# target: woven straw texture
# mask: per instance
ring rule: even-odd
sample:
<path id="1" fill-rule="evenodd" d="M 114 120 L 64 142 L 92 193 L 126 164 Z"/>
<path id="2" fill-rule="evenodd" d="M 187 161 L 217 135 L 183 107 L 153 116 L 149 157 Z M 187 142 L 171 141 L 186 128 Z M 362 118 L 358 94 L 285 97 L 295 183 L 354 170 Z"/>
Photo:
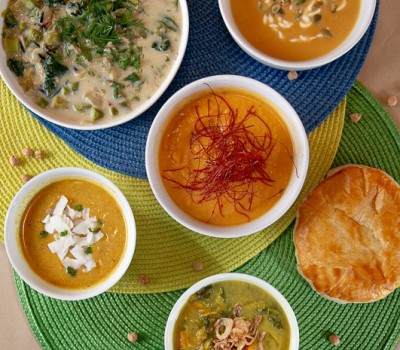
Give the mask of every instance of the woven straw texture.
<path id="1" fill-rule="evenodd" d="M 1 129 L 8 131 L 0 140 L 2 150 L 0 166 L 0 178 L 3 185 L 0 190 L 0 239 L 2 239 L 4 217 L 11 200 L 22 184 L 20 176 L 25 173 L 33 175 L 52 168 L 67 166 L 77 166 L 94 170 L 112 180 L 124 193 L 131 205 L 136 219 L 138 236 L 136 251 L 132 264 L 123 278 L 113 289 L 114 292 L 127 293 L 150 293 L 174 290 L 187 287 L 198 279 L 209 275 L 236 268 L 244 263 L 261 251 L 285 230 L 294 219 L 296 206 L 271 227 L 257 234 L 240 239 L 219 239 L 203 236 L 190 231 L 177 223 L 164 212 L 157 202 L 147 181 L 116 173 L 97 166 L 72 150 L 61 140 L 50 132 L 27 113 L 15 99 L 3 84 L 0 87 L 0 97 L 3 102 L 3 117 L 0 122 Z M 299 200 L 324 176 L 332 163 L 340 140 L 345 112 L 345 102 L 342 102 L 330 118 L 314 131 L 310 136 L 310 166 L 307 180 Z M 21 156 L 21 150 L 27 146 L 45 151 L 46 156 L 43 160 L 27 159 Z M 12 167 L 7 160 L 11 155 L 20 156 L 24 163 L 18 167 Z M 147 275 L 151 282 L 146 287 L 138 282 L 138 277 L 141 273 Z M 195 261 L 201 261 L 206 268 L 198 273 L 191 267 Z"/>
<path id="2" fill-rule="evenodd" d="M 39 119 L 48 128 L 74 149 L 95 163 L 108 169 L 140 178 L 146 178 L 144 158 L 146 138 L 153 119 L 164 102 L 181 87 L 197 79 L 212 75 L 223 74 L 233 74 L 251 77 L 269 85 L 282 94 L 293 106 L 298 113 L 308 133 L 320 125 L 337 106 L 350 89 L 356 78 L 367 54 L 374 32 L 378 15 L 378 6 L 370 28 L 359 43 L 348 53 L 334 62 L 321 68 L 300 72 L 298 80 L 288 81 L 287 72 L 266 67 L 245 54 L 233 40 L 225 26 L 219 11 L 217 0 L 187 0 L 190 19 L 190 30 L 187 50 L 181 66 L 171 85 L 156 104 L 141 116 L 132 121 L 110 129 L 93 132 L 70 130 Z"/>
<path id="3" fill-rule="evenodd" d="M 16 275 L 15 277 L 20 300 L 34 334 L 44 349 L 70 350 L 75 349 L 140 349 L 159 350 L 163 349 L 163 332 L 169 312 L 182 291 L 156 294 L 132 295 L 105 293 L 93 299 L 77 302 L 61 302 L 42 296 L 31 289 Z M 280 290 L 292 305 L 298 320 L 300 331 L 300 349 L 311 350 L 333 349 L 327 338 L 330 333 L 339 334 L 341 341 L 340 348 L 348 350 L 370 349 L 377 350 L 388 350 L 393 349 L 400 336 L 400 289 L 381 301 L 369 304 L 340 305 L 324 299 L 314 292 L 306 281 L 297 273 L 291 226 L 286 232 L 237 271 L 257 276 L 269 282 Z M 353 123 L 346 117 L 343 134 L 334 166 L 350 163 L 359 163 L 384 169 L 398 181 L 400 180 L 400 135 L 390 118 L 376 100 L 360 85 L 356 84 L 349 94 L 346 115 L 356 112 L 362 113 L 361 122 Z M 133 345 L 127 341 L 127 332 L 136 331 L 139 336 L 139 341 Z"/>

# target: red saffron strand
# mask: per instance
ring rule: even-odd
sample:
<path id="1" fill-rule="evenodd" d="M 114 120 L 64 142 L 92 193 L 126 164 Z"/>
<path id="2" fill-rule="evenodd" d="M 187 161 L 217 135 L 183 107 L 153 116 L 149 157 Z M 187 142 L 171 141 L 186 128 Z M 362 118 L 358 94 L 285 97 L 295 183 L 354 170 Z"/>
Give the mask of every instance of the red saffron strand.
<path id="1" fill-rule="evenodd" d="M 194 203 L 199 204 L 213 200 L 215 204 L 210 221 L 217 208 L 221 216 L 224 216 L 223 211 L 224 202 L 231 203 L 237 213 L 250 219 L 248 213 L 252 207 L 253 200 L 256 195 L 254 186 L 257 181 L 270 187 L 275 182 L 267 172 L 268 160 L 277 142 L 272 137 L 271 130 L 266 121 L 258 115 L 253 105 L 240 118 L 238 109 L 234 109 L 224 97 L 211 90 L 211 94 L 214 98 L 218 109 L 213 114 L 210 98 L 207 103 L 207 111 L 203 116 L 200 112 L 198 106 L 195 107 L 196 119 L 189 146 L 197 167 L 192 169 L 188 166 L 164 170 L 163 178 L 173 183 L 179 188 L 188 191 Z M 266 128 L 264 134 L 260 135 L 253 134 L 251 121 L 256 119 Z M 182 171 L 188 169 L 188 176 L 181 182 L 169 177 L 172 172 Z"/>

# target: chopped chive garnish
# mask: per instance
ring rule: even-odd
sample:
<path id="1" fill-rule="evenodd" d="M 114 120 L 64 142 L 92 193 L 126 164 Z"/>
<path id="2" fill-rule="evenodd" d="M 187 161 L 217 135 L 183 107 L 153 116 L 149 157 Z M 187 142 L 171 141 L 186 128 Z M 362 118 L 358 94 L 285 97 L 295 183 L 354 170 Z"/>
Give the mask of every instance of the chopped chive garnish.
<path id="1" fill-rule="evenodd" d="M 59 233 L 60 237 L 63 237 L 67 235 L 69 233 L 67 232 L 69 231 L 65 230 L 61 232 L 60 231 L 60 235 Z"/>
<path id="2" fill-rule="evenodd" d="M 39 235 L 40 235 L 41 238 L 43 238 L 47 237 L 49 233 L 47 231 L 43 230 L 44 231 L 41 231 Z"/>
<path id="3" fill-rule="evenodd" d="M 83 211 L 83 206 L 80 204 L 78 204 L 74 206 L 74 210 L 79 211 Z"/>
<path id="4" fill-rule="evenodd" d="M 67 270 L 66 268 L 68 274 L 73 277 L 76 276 L 77 271 L 71 267 L 69 266 L 68 265 Z"/>
<path id="5" fill-rule="evenodd" d="M 92 254 L 92 248 L 93 247 L 89 246 L 85 248 L 84 251 L 86 254 Z"/>

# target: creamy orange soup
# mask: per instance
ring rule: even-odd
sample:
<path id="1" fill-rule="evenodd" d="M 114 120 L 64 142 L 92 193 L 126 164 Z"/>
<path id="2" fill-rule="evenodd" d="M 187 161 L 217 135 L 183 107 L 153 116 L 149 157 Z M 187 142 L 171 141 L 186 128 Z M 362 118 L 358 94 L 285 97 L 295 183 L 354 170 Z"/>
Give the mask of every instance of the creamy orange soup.
<path id="1" fill-rule="evenodd" d="M 234 19 L 240 31 L 249 43 L 259 50 L 275 58 L 293 61 L 299 61 L 317 58 L 335 49 L 348 37 L 358 20 L 361 4 L 361 0 L 240 0 L 230 0 Z"/>
<path id="2" fill-rule="evenodd" d="M 21 249 L 31 269 L 44 280 L 56 286 L 69 289 L 82 289 L 90 287 L 100 282 L 109 275 L 118 265 L 125 249 L 126 235 L 126 225 L 121 209 L 112 195 L 97 184 L 83 180 L 66 179 L 51 184 L 39 191 L 29 203 L 24 213 L 20 231 Z M 104 235 L 98 242 L 86 246 L 85 251 L 91 255 L 97 266 L 87 273 L 84 267 L 77 269 L 74 273 L 68 272 L 61 262 L 57 254 L 51 252 L 48 245 L 56 239 L 53 234 L 43 234 L 44 226 L 42 222 L 50 208 L 54 208 L 63 194 L 68 200 L 68 205 L 77 208 L 81 207 L 90 208 L 90 217 L 96 216 L 100 224 L 99 228 Z M 66 257 L 74 258 L 69 252 Z"/>
<path id="3" fill-rule="evenodd" d="M 159 152 L 159 165 L 165 188 L 175 203 L 183 210 L 199 220 L 219 225 L 231 225 L 247 222 L 260 216 L 272 208 L 281 197 L 288 183 L 294 168 L 292 157 L 293 151 L 292 142 L 286 126 L 276 110 L 264 99 L 250 92 L 233 88 L 206 90 L 186 101 L 170 116 L 170 120 L 162 136 Z"/>

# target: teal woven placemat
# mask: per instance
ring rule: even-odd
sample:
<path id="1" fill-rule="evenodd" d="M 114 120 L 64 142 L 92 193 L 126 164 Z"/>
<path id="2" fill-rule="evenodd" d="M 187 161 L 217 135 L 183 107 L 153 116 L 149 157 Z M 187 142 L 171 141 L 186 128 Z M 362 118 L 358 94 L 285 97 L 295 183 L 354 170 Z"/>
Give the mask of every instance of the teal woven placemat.
<path id="1" fill-rule="evenodd" d="M 17 289 L 22 306 L 35 336 L 44 349 L 149 349 L 154 350 L 163 349 L 163 334 L 166 321 L 170 310 L 183 291 L 156 294 L 130 295 L 107 293 L 92 299 L 78 302 L 63 302 L 44 297 L 30 288 L 15 274 Z M 341 349 L 368 350 L 392 350 L 400 337 L 400 289 L 381 301 L 369 304 L 340 305 L 324 299 L 314 292 L 306 281 L 297 273 L 291 227 L 272 244 L 240 268 L 237 271 L 257 276 L 269 282 L 281 291 L 291 304 L 298 319 L 300 331 L 300 348 L 307 350 L 321 350 L 334 348 L 327 340 L 327 335 L 334 333 L 341 337 Z M 399 131 L 381 106 L 360 84 L 356 83 L 348 96 L 347 116 L 355 112 L 361 113 L 363 118 L 357 123 L 353 123 L 347 117 L 339 150 L 335 160 L 334 166 L 350 163 L 357 163 L 382 168 L 400 182 L 400 136 Z M 127 341 L 127 334 L 130 330 L 139 334 L 139 341 L 133 345 Z"/>

